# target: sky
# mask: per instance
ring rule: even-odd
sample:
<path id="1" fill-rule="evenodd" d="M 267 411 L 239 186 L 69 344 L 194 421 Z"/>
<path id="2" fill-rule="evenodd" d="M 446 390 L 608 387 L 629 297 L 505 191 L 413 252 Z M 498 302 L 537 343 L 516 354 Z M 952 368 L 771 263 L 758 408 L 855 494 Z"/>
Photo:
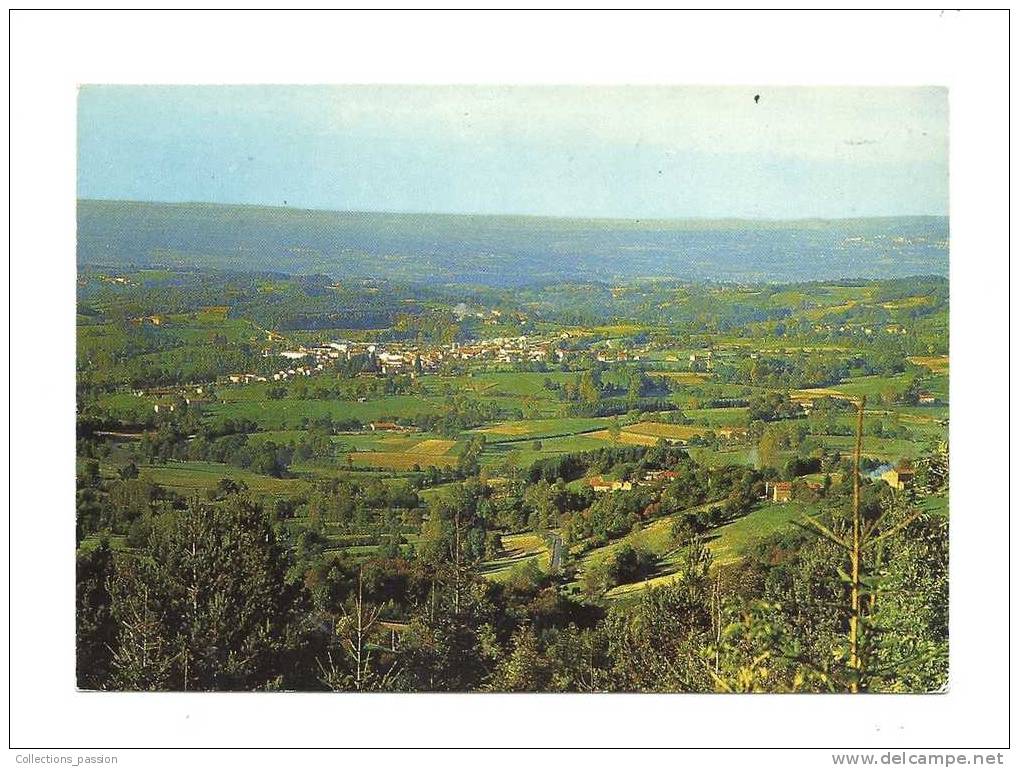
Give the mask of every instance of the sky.
<path id="1" fill-rule="evenodd" d="M 345 86 L 83 86 L 78 101 L 78 196 L 82 198 L 255 204 L 334 210 L 507 214 L 628 218 L 802 218 L 948 214 L 948 94 L 938 88 Z"/>

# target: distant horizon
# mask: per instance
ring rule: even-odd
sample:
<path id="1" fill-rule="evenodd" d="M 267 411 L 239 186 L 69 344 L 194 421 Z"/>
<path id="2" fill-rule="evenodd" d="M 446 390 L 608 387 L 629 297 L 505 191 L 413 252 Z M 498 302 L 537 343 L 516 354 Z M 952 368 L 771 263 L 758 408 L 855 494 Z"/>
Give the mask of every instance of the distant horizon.
<path id="1" fill-rule="evenodd" d="M 677 216 L 663 217 L 657 216 L 637 217 L 614 215 L 597 216 L 587 215 L 561 215 L 537 213 L 493 213 L 470 211 L 462 211 L 329 208 L 261 203 L 201 200 L 175 200 L 135 199 L 112 197 L 79 197 L 75 200 L 80 203 L 121 203 L 131 205 L 174 206 L 178 207 L 195 206 L 278 210 L 283 211 L 346 214 L 373 214 L 399 216 L 436 216 L 474 218 L 511 218 L 619 222 L 731 222 L 790 223 L 816 221 L 823 222 L 840 222 L 895 219 L 950 219 L 950 214 L 908 213 L 838 216 L 799 216 L 777 217 L 721 216 Z"/>
<path id="2" fill-rule="evenodd" d="M 78 196 L 83 198 L 295 207 L 304 210 L 405 212 L 599 219 L 662 220 L 691 219 L 793 220 L 948 215 L 948 90 L 941 87 L 604 86 L 153 86 L 83 85 L 78 96 Z"/>

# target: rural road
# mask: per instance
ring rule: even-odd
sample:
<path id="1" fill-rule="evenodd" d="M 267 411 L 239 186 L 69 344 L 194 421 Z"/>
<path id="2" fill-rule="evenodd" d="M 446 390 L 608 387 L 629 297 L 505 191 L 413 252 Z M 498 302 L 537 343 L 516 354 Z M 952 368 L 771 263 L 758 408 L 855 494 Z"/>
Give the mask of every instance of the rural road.
<path id="1" fill-rule="evenodd" d="M 550 570 L 554 573 L 560 569 L 562 564 L 562 550 L 563 544 L 561 536 L 558 534 L 553 534 L 552 550 L 550 564 Z"/>

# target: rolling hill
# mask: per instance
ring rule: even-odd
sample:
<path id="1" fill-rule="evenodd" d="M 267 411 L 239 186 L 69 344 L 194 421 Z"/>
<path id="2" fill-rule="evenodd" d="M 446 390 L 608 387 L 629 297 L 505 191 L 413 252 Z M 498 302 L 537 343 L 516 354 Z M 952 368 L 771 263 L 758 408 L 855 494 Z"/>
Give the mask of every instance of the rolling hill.
<path id="1" fill-rule="evenodd" d="M 193 267 L 391 279 L 418 282 L 507 286 L 563 281 L 607 281 L 645 277 L 666 277 L 694 281 L 796 281 L 948 274 L 948 219 L 936 217 L 782 221 L 708 220 L 606 220 L 524 217 L 341 212 L 201 204 L 172 204 L 82 200 L 78 204 L 78 265 L 153 267 Z"/>

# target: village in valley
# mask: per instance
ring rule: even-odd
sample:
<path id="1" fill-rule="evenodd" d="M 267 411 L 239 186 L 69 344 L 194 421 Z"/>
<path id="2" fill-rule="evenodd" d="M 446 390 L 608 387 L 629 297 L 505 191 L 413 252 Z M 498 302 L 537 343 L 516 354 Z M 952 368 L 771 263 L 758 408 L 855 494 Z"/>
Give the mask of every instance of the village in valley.
<path id="1" fill-rule="evenodd" d="M 853 445 L 853 403 L 866 394 L 864 468 L 868 479 L 899 492 L 916 492 L 914 461 L 947 449 L 947 359 L 938 340 L 941 284 L 864 283 L 813 288 L 809 299 L 795 299 L 797 287 L 736 286 L 710 289 L 720 306 L 743 301 L 774 304 L 774 314 L 720 335 L 689 326 L 679 334 L 641 322 L 580 326 L 550 322 L 539 302 L 506 306 L 430 303 L 417 323 L 442 339 L 412 329 L 396 339 L 391 330 L 323 334 L 316 330 L 265 330 L 260 320 L 220 306 L 175 314 L 156 311 L 118 326 L 87 323 L 80 328 L 83 384 L 112 332 L 161 348 L 164 336 L 195 352 L 219 349 L 222 360 L 201 371 L 173 373 L 179 383 L 145 384 L 145 372 L 100 385 L 85 413 L 105 413 L 95 434 L 110 440 L 99 456 L 100 472 L 117 471 L 116 462 L 130 462 L 142 478 L 185 494 L 209 491 L 223 478 L 299 500 L 320 478 L 347 477 L 354 482 L 410 483 L 423 502 L 476 470 L 487 480 L 494 503 L 523 504 L 520 520 L 540 531 L 526 500 L 511 502 L 505 482 L 575 453 L 680 449 L 704 468 L 747 467 L 761 473 L 752 493 L 761 515 L 771 518 L 814 506 L 842 482 Z M 655 527 L 661 494 L 680 477 L 672 467 L 624 463 L 557 477 L 565 492 L 615 496 L 641 495 L 641 508 L 622 532 L 640 538 L 644 526 Z M 409 551 L 422 533 L 412 529 L 383 533 L 326 523 L 326 551 L 344 551 L 345 542 L 396 541 Z M 224 424 L 247 446 L 216 468 L 193 447 L 209 424 Z M 489 578 L 505 578 L 519 564 L 543 561 L 541 536 L 526 548 L 496 550 Z M 81 287 L 102 296 L 139 289 L 152 277 L 144 272 L 112 279 L 102 272 L 82 278 Z M 577 539 L 574 584 L 579 586 L 599 547 Z M 275 452 L 267 474 L 252 474 L 251 446 L 270 444 Z M 653 579 L 608 587 L 609 596 L 668 579 L 670 567 L 663 561 Z M 160 444 L 159 435 L 179 420 L 190 424 L 178 445 Z M 930 334 L 900 318 L 919 309 L 929 318 Z M 689 286 L 653 288 L 662 299 L 687 296 Z M 502 541 L 527 540 L 510 527 Z M 139 540 L 125 528 L 120 541 Z M 708 543 L 721 549 L 724 535 Z"/>
<path id="2" fill-rule="evenodd" d="M 765 94 L 733 88 L 295 87 L 87 87 L 78 96 L 84 191 L 77 200 L 75 505 L 77 686 L 86 690 L 177 691 L 912 693 L 943 691 L 948 684 L 948 579 L 950 380 L 947 175 L 947 92 L 938 88 L 771 89 Z M 118 159 L 137 150 L 158 171 L 153 189 Z M 154 115 L 169 119 L 127 142 L 107 143 Z M 122 179 L 136 180 L 146 199 L 123 199 Z"/>

